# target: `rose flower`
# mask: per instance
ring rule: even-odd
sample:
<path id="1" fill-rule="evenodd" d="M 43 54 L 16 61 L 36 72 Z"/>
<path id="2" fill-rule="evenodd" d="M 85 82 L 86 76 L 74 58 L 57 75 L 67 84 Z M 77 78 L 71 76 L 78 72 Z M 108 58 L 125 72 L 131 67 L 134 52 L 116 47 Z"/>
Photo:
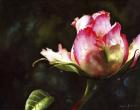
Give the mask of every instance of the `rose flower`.
<path id="1" fill-rule="evenodd" d="M 76 28 L 77 32 L 77 35 L 75 39 L 70 53 L 66 49 L 62 48 L 62 44 L 59 44 L 58 48 L 58 52 L 54 52 L 53 50 L 47 48 L 42 50 L 41 53 L 50 63 L 59 68 L 68 71 L 73 71 L 79 73 L 79 71 L 83 71 L 86 76 L 99 78 L 102 77 L 108 77 L 113 75 L 117 73 L 131 61 L 131 65 L 129 65 L 130 67 L 134 66 L 136 62 L 139 55 L 140 45 L 140 35 L 137 36 L 130 45 L 128 48 L 128 43 L 125 35 L 121 33 L 121 25 L 117 22 L 116 22 L 112 25 L 111 26 L 110 19 L 110 15 L 109 13 L 104 11 L 100 11 L 100 12 L 95 13 L 92 15 L 84 15 L 83 17 L 79 18 L 75 18 L 71 25 Z"/>

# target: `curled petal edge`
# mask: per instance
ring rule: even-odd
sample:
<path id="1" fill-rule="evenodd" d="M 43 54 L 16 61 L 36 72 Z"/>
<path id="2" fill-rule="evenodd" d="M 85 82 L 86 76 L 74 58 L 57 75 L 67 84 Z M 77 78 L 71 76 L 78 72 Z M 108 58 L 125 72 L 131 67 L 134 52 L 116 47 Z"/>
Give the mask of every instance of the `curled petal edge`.
<path id="1" fill-rule="evenodd" d="M 129 48 L 129 53 L 128 57 L 127 62 L 132 59 L 134 55 L 136 50 L 140 50 L 140 44 L 139 46 L 140 42 L 140 33 L 133 41 L 130 45 Z"/>
<path id="2" fill-rule="evenodd" d="M 124 73 L 124 72 L 129 70 L 130 69 L 135 67 L 137 63 L 140 53 L 140 50 L 138 49 L 137 49 L 134 54 L 133 58 L 124 64 L 121 68 L 117 73 L 118 74 Z"/>
<path id="3" fill-rule="evenodd" d="M 138 49 L 137 49 L 134 54 L 133 58 L 133 62 L 131 64 L 130 68 L 132 68 L 136 66 L 140 53 L 140 50 Z"/>
<path id="4" fill-rule="evenodd" d="M 92 18 L 95 20 L 98 16 L 105 15 L 109 17 L 110 19 L 110 13 L 107 12 L 103 10 L 101 11 L 100 11 L 96 13 L 92 14 Z"/>

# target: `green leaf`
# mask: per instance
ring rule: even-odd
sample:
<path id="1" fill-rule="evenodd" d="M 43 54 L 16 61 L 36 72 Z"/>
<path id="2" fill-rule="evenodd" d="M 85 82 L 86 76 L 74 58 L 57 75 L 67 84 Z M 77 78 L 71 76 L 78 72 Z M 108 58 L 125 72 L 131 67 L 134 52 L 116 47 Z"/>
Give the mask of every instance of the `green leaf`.
<path id="1" fill-rule="evenodd" d="M 26 110 L 43 110 L 47 108 L 54 102 L 54 98 L 51 96 L 46 92 L 42 90 L 34 90 L 30 95 L 26 102 L 25 109 Z"/>

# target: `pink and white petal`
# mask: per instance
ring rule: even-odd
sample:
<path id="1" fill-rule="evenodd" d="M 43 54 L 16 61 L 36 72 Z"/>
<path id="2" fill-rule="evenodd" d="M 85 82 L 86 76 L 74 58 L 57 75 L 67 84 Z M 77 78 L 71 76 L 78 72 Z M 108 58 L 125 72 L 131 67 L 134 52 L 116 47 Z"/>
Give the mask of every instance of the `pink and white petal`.
<path id="1" fill-rule="evenodd" d="M 110 47 L 114 45 L 119 45 L 120 47 L 120 57 L 121 55 L 120 60 L 120 62 L 121 60 L 123 65 L 126 61 L 128 57 L 128 43 L 125 35 L 121 34 L 120 33 L 121 29 L 121 25 L 119 23 L 115 23 L 112 27 L 112 29 L 104 36 L 104 40 L 107 47 L 109 46 Z"/>
<path id="2" fill-rule="evenodd" d="M 106 45 L 109 46 L 115 45 L 118 44 L 122 46 L 123 48 L 124 44 L 124 43 L 120 34 L 121 29 L 121 25 L 119 23 L 115 23 L 111 28 L 111 30 L 105 35 L 103 39 L 104 39 Z"/>
<path id="3" fill-rule="evenodd" d="M 123 61 L 122 65 L 125 64 L 126 60 L 127 62 L 129 52 L 128 43 L 128 39 L 127 41 L 126 35 L 122 34 L 121 36 L 123 41 L 124 46 L 123 50 L 124 48 L 124 54 Z"/>
<path id="4" fill-rule="evenodd" d="M 84 29 L 79 31 L 79 33 L 78 33 L 76 38 L 74 42 L 74 48 L 73 46 L 74 52 L 74 56 L 77 62 L 77 63 L 81 65 L 83 62 L 84 60 L 85 62 L 85 58 L 87 54 L 91 49 L 93 50 L 97 50 L 97 47 L 95 46 L 96 42 L 96 35 L 93 31 L 92 28 L 88 27 Z"/>
<path id="5" fill-rule="evenodd" d="M 77 32 L 77 33 L 82 29 L 87 28 L 85 27 L 89 26 L 92 21 L 92 17 L 88 15 L 84 15 L 84 16 L 79 19 L 80 18 L 75 18 L 73 22 L 72 21 L 72 25 L 76 28 Z"/>
<path id="6" fill-rule="evenodd" d="M 110 15 L 111 14 L 103 10 L 101 11 L 99 11 L 93 14 L 92 13 L 92 17 L 94 20 L 99 16 L 104 14 L 108 14 L 109 17 Z"/>
<path id="7" fill-rule="evenodd" d="M 140 51 L 140 33 L 133 41 L 130 45 L 129 48 L 129 53 L 128 57 L 127 62 L 131 60 L 135 55 L 136 51 L 139 51 Z M 139 52 L 137 52 L 137 54 L 135 58 L 139 57 L 140 53 L 139 55 Z"/>
<path id="8" fill-rule="evenodd" d="M 136 50 L 133 57 L 133 61 L 130 67 L 131 68 L 135 67 L 135 65 L 136 65 L 140 54 L 140 50 Z"/>
<path id="9" fill-rule="evenodd" d="M 70 58 L 70 53 L 66 51 L 68 50 L 65 49 L 64 50 L 60 44 L 58 48 L 59 48 L 59 51 L 58 52 L 54 52 L 52 49 L 46 48 L 48 49 L 43 49 L 41 52 L 42 55 L 47 58 L 47 59 L 51 64 L 58 63 L 71 63 L 72 62 Z"/>
<path id="10" fill-rule="evenodd" d="M 109 33 L 110 28 L 111 30 L 110 18 L 109 13 L 105 12 L 106 11 L 101 11 L 101 12 L 93 14 L 92 17 L 94 19 L 93 30 L 94 31 L 95 31 L 98 37 L 103 37 L 108 31 Z"/>

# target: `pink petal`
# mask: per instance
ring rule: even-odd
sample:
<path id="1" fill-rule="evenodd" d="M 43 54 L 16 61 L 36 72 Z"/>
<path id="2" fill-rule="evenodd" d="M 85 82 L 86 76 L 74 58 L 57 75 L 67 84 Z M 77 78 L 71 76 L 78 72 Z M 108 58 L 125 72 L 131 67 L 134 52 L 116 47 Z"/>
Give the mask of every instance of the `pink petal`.
<path id="1" fill-rule="evenodd" d="M 122 65 L 127 61 L 129 52 L 128 43 L 126 36 L 127 35 L 122 34 L 121 36 L 123 41 L 124 47 L 124 57 Z"/>
<path id="2" fill-rule="evenodd" d="M 122 62 L 123 65 L 126 61 L 128 57 L 128 43 L 125 35 L 121 34 L 120 33 L 121 29 L 121 25 L 119 23 L 115 23 L 112 27 L 112 29 L 104 36 L 104 40 L 106 44 L 106 46 L 110 46 L 119 44 L 121 48 L 120 47 L 120 52 L 122 56 L 122 59 L 119 59 L 123 61 Z"/>
<path id="3" fill-rule="evenodd" d="M 104 14 L 108 14 L 109 17 L 109 13 L 104 11 L 103 9 L 103 11 L 99 11 L 99 12 L 93 14 L 92 17 L 94 20 L 99 16 Z"/>
<path id="4" fill-rule="evenodd" d="M 137 63 L 140 53 L 140 50 L 136 50 L 133 57 L 134 58 L 132 63 L 130 67 L 131 68 L 135 67 Z"/>
<path id="5" fill-rule="evenodd" d="M 73 26 L 76 27 L 77 33 L 82 29 L 87 28 L 85 27 L 89 26 L 92 21 L 92 17 L 88 15 L 84 15 L 84 16 L 79 19 L 80 18 L 75 18 L 73 22 L 72 23 Z"/>
<path id="6" fill-rule="evenodd" d="M 133 41 L 129 47 L 129 55 L 128 55 L 127 63 L 129 61 L 134 57 L 134 62 L 138 61 L 136 59 L 138 59 L 138 58 L 140 54 L 139 54 L 140 52 L 139 51 L 140 51 L 140 34 Z M 135 55 L 136 54 L 136 55 Z M 134 56 L 135 56 L 135 57 Z"/>
<path id="7" fill-rule="evenodd" d="M 119 23 L 115 23 L 112 27 L 110 31 L 104 36 L 104 40 L 107 46 L 110 46 L 118 44 L 122 46 L 123 48 L 124 44 L 124 43 L 120 34 L 121 26 Z"/>
<path id="8" fill-rule="evenodd" d="M 101 37 L 105 35 L 111 28 L 110 19 L 109 13 L 108 13 L 104 11 L 100 11 L 100 12 L 93 14 L 92 17 L 95 21 L 94 20 L 93 30 L 96 32 L 97 36 Z"/>
<path id="9" fill-rule="evenodd" d="M 96 48 L 95 44 L 96 42 L 96 35 L 92 30 L 92 28 L 88 27 L 83 30 L 80 30 L 79 33 L 78 33 L 76 38 L 74 42 L 74 48 L 73 46 L 74 50 L 74 55 L 77 62 L 78 63 L 81 65 L 83 61 L 84 63 L 85 59 L 85 58 L 87 54 L 90 50 L 95 50 Z"/>

